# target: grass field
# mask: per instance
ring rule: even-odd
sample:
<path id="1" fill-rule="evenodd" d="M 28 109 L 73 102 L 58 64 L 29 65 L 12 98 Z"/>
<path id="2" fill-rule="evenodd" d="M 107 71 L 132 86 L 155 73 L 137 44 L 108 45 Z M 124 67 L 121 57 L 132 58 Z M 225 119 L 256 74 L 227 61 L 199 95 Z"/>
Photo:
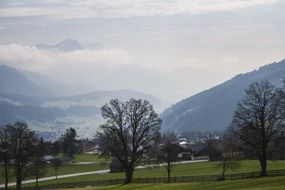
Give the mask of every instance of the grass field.
<path id="1" fill-rule="evenodd" d="M 105 157 L 99 156 L 101 155 L 91 154 L 83 153 L 81 154 L 76 154 L 74 157 L 73 162 L 77 163 L 78 162 L 100 162 L 98 163 L 106 162 L 110 162 L 110 159 Z M 60 158 L 64 157 L 62 153 L 58 153 L 60 154 L 53 155 L 54 157 L 59 158 Z"/>
<path id="2" fill-rule="evenodd" d="M 96 164 L 80 165 L 64 165 L 60 167 L 58 171 L 58 175 L 70 174 L 75 173 L 93 171 L 100 170 L 109 168 L 108 159 L 103 158 L 97 155 L 81 154 L 79 154 L 75 156 L 74 162 L 97 162 Z M 55 169 L 50 166 L 49 165 L 46 169 L 46 172 L 44 176 L 42 177 L 46 177 L 53 176 L 55 175 L 54 170 Z M 1 185 L 4 181 L 4 171 L 3 166 L 0 166 L 0 183 Z M 11 177 L 10 182 L 16 181 L 15 180 L 15 178 Z M 59 154 L 55 156 L 59 158 L 62 157 L 62 154 Z"/>
<path id="3" fill-rule="evenodd" d="M 193 183 L 189 183 L 155 184 L 139 184 L 119 185 L 94 188 L 90 188 L 70 189 L 73 190 L 114 190 L 112 189 L 121 190 L 134 190 L 132 189 L 141 190 L 174 190 L 172 189 L 179 190 L 285 190 L 285 177 L 268 177 L 264 178 L 260 178 L 241 180 L 232 180 L 215 182 Z"/>
<path id="4" fill-rule="evenodd" d="M 93 171 L 100 170 L 109 168 L 109 165 L 107 164 L 90 164 L 86 165 L 65 165 L 61 166 L 58 170 L 58 175 L 70 174 L 75 173 Z M 46 169 L 46 172 L 44 177 L 53 176 L 55 175 L 54 168 L 50 166 L 49 165 Z M 0 183 L 1 185 L 4 181 L 4 171 L 3 166 L 0 166 Z M 10 181 L 10 182 L 15 181 L 15 178 L 11 178 Z"/>
<path id="5" fill-rule="evenodd" d="M 217 167 L 218 162 L 208 162 L 204 163 L 197 163 L 178 165 L 173 170 L 172 176 L 186 176 L 207 175 L 212 175 L 221 174 L 221 169 Z M 42 185 L 51 184 L 64 183 L 77 182 L 97 180 L 112 179 L 124 178 L 124 173 L 110 173 L 108 174 L 98 174 L 81 176 L 61 179 L 41 182 Z M 135 170 L 134 177 L 154 177 L 167 176 L 166 171 L 164 167 L 156 168 L 139 169 Z M 246 172 L 259 171 L 259 165 L 257 161 L 251 160 L 245 160 L 247 161 L 242 161 L 241 166 L 238 170 L 232 171 L 229 170 L 227 173 L 242 173 Z M 285 169 L 285 161 L 268 161 L 268 170 Z"/>
<path id="6" fill-rule="evenodd" d="M 109 162 L 109 159 L 104 158 L 99 156 L 100 155 L 84 154 L 77 154 L 76 156 L 75 154 L 75 158 L 74 161 L 77 162 Z"/>

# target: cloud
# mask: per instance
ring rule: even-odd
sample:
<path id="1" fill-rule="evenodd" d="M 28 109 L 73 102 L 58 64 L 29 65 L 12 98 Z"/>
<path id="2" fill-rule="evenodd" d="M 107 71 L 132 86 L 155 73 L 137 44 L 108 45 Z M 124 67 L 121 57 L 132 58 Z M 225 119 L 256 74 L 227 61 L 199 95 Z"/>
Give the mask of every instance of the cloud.
<path id="1" fill-rule="evenodd" d="M 189 69 L 185 69 L 174 72 L 165 72 L 140 65 L 136 60 L 129 52 L 123 49 L 111 49 L 89 50 L 85 49 L 68 52 L 52 51 L 41 50 L 35 47 L 18 44 L 10 44 L 6 45 L 0 45 L 0 64 L 6 64 L 13 67 L 41 73 L 67 84 L 84 84 L 100 89 L 132 89 L 156 95 L 167 101 L 173 102 L 183 97 L 190 95 L 207 87 L 209 81 L 213 82 L 219 80 L 216 76 L 209 76 L 208 72 L 196 70 L 193 72 Z M 201 81 L 198 83 L 194 81 Z"/>
<path id="2" fill-rule="evenodd" d="M 151 91 L 157 93 L 162 90 L 157 88 L 159 86 L 165 90 L 169 83 L 162 83 L 168 78 L 164 76 L 160 76 L 161 73 L 144 67 L 136 63 L 134 57 L 125 50 L 123 49 L 111 49 L 89 50 L 85 49 L 68 52 L 41 50 L 35 47 L 18 44 L 10 44 L 6 45 L 0 45 L 0 64 L 5 64 L 19 69 L 23 69 L 44 74 L 65 83 L 74 84 L 86 84 L 94 87 L 97 89 L 133 89 L 147 92 Z"/>
<path id="3" fill-rule="evenodd" d="M 78 66 L 82 67 L 91 66 L 102 65 L 133 64 L 135 61 L 134 57 L 128 53 L 128 51 L 121 49 L 111 49 L 89 50 L 84 49 L 68 52 L 59 52 L 61 51 L 53 52 L 41 50 L 35 47 L 30 46 L 26 46 L 18 44 L 9 44 L 7 45 L 0 45 L 0 61 L 5 63 L 9 63 L 14 66 L 19 67 L 25 69 L 37 71 L 39 70 L 56 68 L 61 67 L 66 67 L 67 65 L 75 67 Z"/>
<path id="4" fill-rule="evenodd" d="M 240 61 L 240 57 L 236 56 L 227 55 L 223 55 L 221 59 L 221 63 L 226 64 L 234 65 L 235 64 Z"/>
<path id="5" fill-rule="evenodd" d="M 142 16 L 160 16 L 190 13 L 191 14 L 198 14 L 216 11 L 230 11 L 238 9 L 252 7 L 260 5 L 265 5 L 277 3 L 280 0 L 190 0 L 175 0 L 171 1 L 159 0 L 105 0 L 47 0 L 33 2 L 27 0 L 12 2 L 0 9 L 0 17 L 13 17 L 36 16 L 43 16 L 51 18 L 62 19 L 94 18 L 120 18 Z"/>
<path id="6" fill-rule="evenodd" d="M 68 52 L 52 51 L 48 51 L 37 49 L 36 47 L 26 46 L 18 44 L 9 44 L 7 45 L 0 45 L 0 64 L 5 64 L 16 68 L 44 74 L 67 84 L 85 84 L 100 88 L 110 89 L 116 87 L 115 83 L 122 78 L 126 77 L 128 73 L 127 69 L 132 68 L 137 68 L 141 67 L 135 63 L 135 58 L 127 51 L 123 49 L 111 49 L 89 50 L 85 49 Z M 122 82 L 120 87 L 122 88 L 124 83 Z M 130 77 L 123 82 L 130 80 Z M 134 72 L 140 71 L 138 69 Z"/>
<path id="7" fill-rule="evenodd" d="M 201 70 L 205 70 L 209 72 L 218 73 L 222 74 L 223 73 L 229 75 L 229 77 L 233 76 L 233 75 L 237 74 L 237 70 L 240 68 L 245 68 L 246 66 L 247 65 L 242 65 L 243 61 L 238 55 L 224 54 L 223 54 L 219 56 L 214 56 L 210 58 L 208 57 L 196 56 L 195 58 L 194 56 L 185 60 L 182 64 L 185 68 L 190 67 L 194 69 Z M 209 60 L 211 60 L 210 62 L 209 64 Z"/>

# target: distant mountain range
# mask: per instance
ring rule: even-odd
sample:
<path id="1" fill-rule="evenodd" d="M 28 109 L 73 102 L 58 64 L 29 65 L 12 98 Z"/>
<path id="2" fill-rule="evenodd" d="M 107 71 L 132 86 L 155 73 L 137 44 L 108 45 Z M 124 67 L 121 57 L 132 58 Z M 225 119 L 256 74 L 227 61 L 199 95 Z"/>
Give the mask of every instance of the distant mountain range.
<path id="1" fill-rule="evenodd" d="M 98 91 L 94 91 L 78 95 L 70 95 L 67 90 L 70 86 L 58 83 L 57 81 L 38 73 L 23 71 L 18 70 L 5 65 L 0 65 L 0 126 L 9 123 L 17 121 L 26 121 L 35 129 L 45 136 L 45 138 L 52 139 L 59 135 L 68 127 L 73 127 L 78 130 L 79 135 L 82 137 L 90 137 L 94 136 L 98 126 L 102 121 L 100 107 L 111 100 L 109 99 L 117 98 L 122 101 L 126 101 L 130 98 L 140 98 L 149 100 L 158 109 L 161 105 L 161 101 L 157 98 L 151 95 L 131 90 Z"/>
<path id="2" fill-rule="evenodd" d="M 166 131 L 168 130 L 180 133 L 191 131 L 207 131 L 216 130 L 221 131 L 226 129 L 231 121 L 237 102 L 242 99 L 245 94 L 244 90 L 248 88 L 249 84 L 256 81 L 268 80 L 275 85 L 280 86 L 285 78 L 285 60 L 278 63 L 274 63 L 261 67 L 258 69 L 248 73 L 238 75 L 231 79 L 221 84 L 185 99 L 166 109 L 161 115 L 163 122 L 162 130 Z"/>
<path id="3" fill-rule="evenodd" d="M 130 98 L 140 98 L 149 100 L 154 106 L 156 110 L 161 111 L 162 104 L 161 100 L 151 95 L 136 91 L 130 90 L 118 90 L 106 91 L 89 89 L 89 92 L 85 91 L 78 91 L 71 89 L 76 85 L 70 85 L 62 84 L 55 80 L 41 74 L 20 70 L 4 65 L 0 65 L 0 126 L 12 122 L 20 120 L 28 122 L 34 129 L 38 131 L 47 139 L 53 139 L 61 134 L 68 127 L 74 127 L 78 132 L 81 137 L 93 137 L 98 127 L 103 121 L 100 112 L 100 107 L 111 99 L 117 98 L 124 102 Z M 244 91 L 250 83 L 257 81 L 268 80 L 277 86 L 281 85 L 285 77 L 285 60 L 278 63 L 274 63 L 267 65 L 248 73 L 238 75 L 228 81 L 183 100 L 165 110 L 161 115 L 163 121 L 162 130 L 169 130 L 181 133 L 189 131 L 202 131 L 217 130 L 221 131 L 226 129 L 230 122 L 237 103 L 244 95 Z"/>
<path id="4" fill-rule="evenodd" d="M 44 50 L 51 50 L 66 51 L 70 51 L 79 50 L 83 49 L 82 45 L 77 41 L 73 39 L 66 39 L 54 45 L 38 44 L 35 46 L 39 49 Z"/>

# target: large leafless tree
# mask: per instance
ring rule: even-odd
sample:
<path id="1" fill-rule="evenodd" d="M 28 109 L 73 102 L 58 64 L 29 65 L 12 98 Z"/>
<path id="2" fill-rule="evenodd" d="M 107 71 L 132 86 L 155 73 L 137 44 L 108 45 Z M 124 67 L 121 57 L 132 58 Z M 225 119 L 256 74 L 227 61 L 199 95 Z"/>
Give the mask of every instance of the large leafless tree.
<path id="1" fill-rule="evenodd" d="M 266 175 L 267 163 L 267 158 L 268 148 L 284 127 L 284 96 L 282 90 L 277 88 L 271 84 L 267 81 L 258 82 L 252 83 L 246 91 L 245 97 L 238 103 L 236 111 L 235 111 L 232 124 L 234 133 L 248 146 L 250 146 L 259 160 L 261 169 L 261 175 L 264 176 Z"/>
<path id="2" fill-rule="evenodd" d="M 22 180 L 26 177 L 30 175 L 30 165 L 36 149 L 34 147 L 38 144 L 39 140 L 35 134 L 35 132 L 31 130 L 27 124 L 23 122 L 16 122 L 15 124 L 11 125 L 7 128 L 7 132 L 9 133 L 11 142 L 9 148 L 9 149 L 12 153 L 12 158 L 14 159 L 16 179 L 16 190 L 21 190 Z"/>
<path id="3" fill-rule="evenodd" d="M 9 126 L 10 125 L 8 125 L 1 128 L 0 129 L 0 162 L 3 162 L 4 168 L 5 190 L 9 189 L 8 188 L 8 186 L 12 162 L 10 161 L 12 160 L 11 155 L 12 154 L 10 149 L 9 148 L 11 144 L 12 143 L 10 139 L 10 135 L 7 130 Z"/>
<path id="4" fill-rule="evenodd" d="M 110 155 L 116 158 L 124 168 L 126 177 L 126 184 L 132 181 L 134 169 L 137 163 L 147 152 L 150 148 L 152 144 L 155 133 L 160 129 L 161 122 L 162 122 L 154 110 L 152 105 L 148 101 L 139 99 L 131 99 L 125 103 L 120 101 L 117 99 L 112 99 L 109 103 L 104 105 L 101 109 L 103 118 L 106 120 L 106 123 L 100 127 L 102 132 L 97 133 L 102 147 L 105 153 Z"/>

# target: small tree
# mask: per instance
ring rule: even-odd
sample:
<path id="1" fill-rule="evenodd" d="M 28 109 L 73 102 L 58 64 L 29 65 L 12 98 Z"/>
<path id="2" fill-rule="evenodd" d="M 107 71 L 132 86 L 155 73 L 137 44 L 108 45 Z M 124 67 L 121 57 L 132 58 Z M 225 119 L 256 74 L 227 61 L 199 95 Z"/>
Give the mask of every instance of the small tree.
<path id="1" fill-rule="evenodd" d="M 58 179 L 58 170 L 61 166 L 62 165 L 62 161 L 60 159 L 56 158 L 55 158 L 51 160 L 51 164 L 54 169 L 55 173 L 56 179 Z"/>
<path id="2" fill-rule="evenodd" d="M 110 171 L 111 173 L 118 172 L 123 172 L 124 170 L 124 169 L 119 161 L 114 157 L 111 162 L 110 165 Z"/>
<path id="3" fill-rule="evenodd" d="M 50 150 L 52 154 L 57 154 L 61 152 L 61 144 L 60 140 L 57 140 L 53 142 L 50 149 L 52 150 Z"/>
<path id="4" fill-rule="evenodd" d="M 206 136 L 205 140 L 206 138 L 206 141 L 207 149 L 209 161 L 213 161 L 213 151 L 214 153 L 213 146 L 213 140 L 214 142 L 213 137 L 214 136 L 210 133 L 209 132 Z"/>
<path id="5" fill-rule="evenodd" d="M 66 134 L 63 134 L 61 138 L 61 142 L 62 150 L 65 156 L 67 156 L 71 158 L 74 158 L 74 155 L 78 153 L 80 153 L 80 147 L 78 142 L 76 138 L 77 138 L 77 134 L 75 129 L 73 128 L 68 128 L 65 133 Z"/>
<path id="6" fill-rule="evenodd" d="M 145 156 L 144 160 L 144 164 L 159 164 L 161 161 L 161 150 L 160 152 L 162 140 L 162 135 L 160 131 L 158 131 L 154 134 L 153 139 L 153 144 L 149 150 L 147 155 Z"/>
<path id="7" fill-rule="evenodd" d="M 285 127 L 284 118 L 284 97 L 283 92 L 272 85 L 267 81 L 252 83 L 246 91 L 245 97 L 238 103 L 236 111 L 235 111 L 232 123 L 234 132 L 246 145 L 251 147 L 254 151 L 259 160 L 261 169 L 261 176 L 265 176 L 267 168 L 267 155 L 269 146 L 280 133 L 281 129 Z"/>
<path id="8" fill-rule="evenodd" d="M 105 105 L 101 108 L 103 117 L 106 121 L 106 123 L 100 127 L 101 131 L 97 134 L 99 139 L 101 143 L 100 145 L 105 155 L 110 155 L 118 160 L 121 164 L 124 169 L 126 177 L 126 184 L 132 181 L 135 166 L 140 159 L 148 152 L 151 147 L 153 143 L 153 139 L 154 135 L 160 128 L 161 120 L 155 112 L 152 106 L 149 102 L 145 100 L 141 100 L 131 99 L 127 102 L 124 103 L 119 101 L 118 99 L 114 99 L 110 101 L 110 103 Z"/>
<path id="9" fill-rule="evenodd" d="M 39 177 L 43 176 L 45 174 L 46 164 L 44 160 L 43 159 L 44 154 L 45 156 L 46 150 L 45 144 L 44 142 L 42 138 L 41 138 L 40 142 L 34 147 L 35 149 L 35 153 L 32 160 L 33 165 L 31 167 L 31 172 L 32 176 L 34 176 L 36 180 L 36 188 L 34 189 L 38 190 L 38 181 Z"/>
<path id="10" fill-rule="evenodd" d="M 162 139 L 162 143 L 161 152 L 162 152 L 161 157 L 162 161 L 166 162 L 165 169 L 166 167 L 168 179 L 168 183 L 170 183 L 171 179 L 171 173 L 174 167 L 178 157 L 177 140 L 177 135 L 174 133 L 167 132 L 167 133 L 163 135 Z"/>
<path id="11" fill-rule="evenodd" d="M 237 169 L 241 166 L 239 159 L 241 158 L 241 151 L 239 143 L 238 143 L 234 137 L 229 134 L 231 136 L 226 135 L 225 137 L 224 135 L 222 146 L 222 160 L 220 164 L 217 166 L 222 168 L 222 175 L 221 179 L 224 180 L 225 178 L 225 174 L 228 169 L 233 170 L 233 171 Z"/>

